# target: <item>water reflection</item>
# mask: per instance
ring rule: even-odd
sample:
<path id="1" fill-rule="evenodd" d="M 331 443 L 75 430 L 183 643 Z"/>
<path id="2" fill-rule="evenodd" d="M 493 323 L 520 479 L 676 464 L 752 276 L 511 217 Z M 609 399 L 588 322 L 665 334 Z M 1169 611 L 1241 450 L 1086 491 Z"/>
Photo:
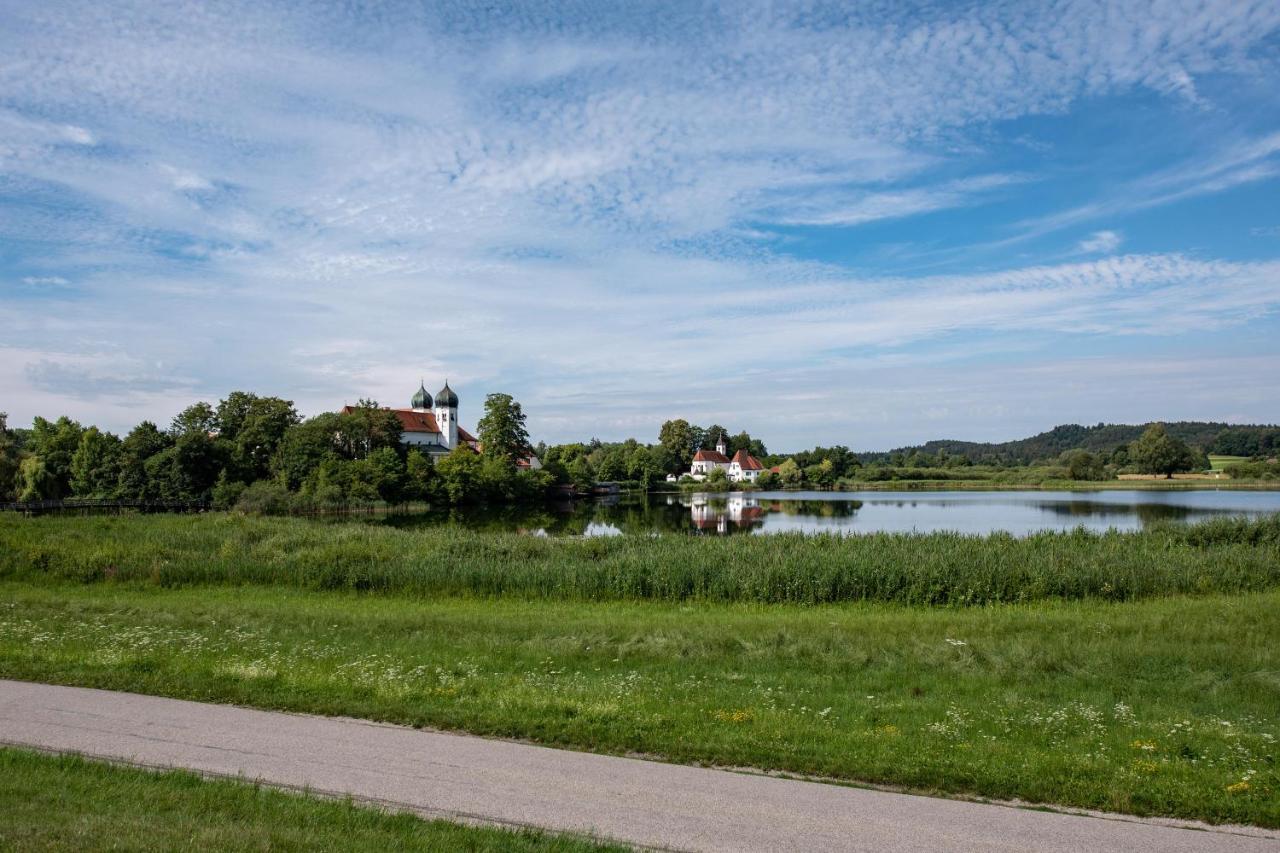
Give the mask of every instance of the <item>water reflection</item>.
<path id="1" fill-rule="evenodd" d="M 1159 521 L 1195 521 L 1219 515 L 1256 515 L 1280 511 L 1280 492 L 1185 491 L 1181 492 L 1118 491 L 1085 493 L 1028 491 L 1024 492 L 840 493 L 787 493 L 623 495 L 588 501 L 549 503 L 540 507 L 460 508 L 435 513 L 387 518 L 384 523 L 400 526 L 451 524 L 478 530 L 513 531 L 536 535 L 567 536 L 672 533 L 719 535 L 789 531 L 822 532 L 898 532 L 947 530 L 982 534 L 1001 529 L 1020 536 L 1042 529 L 1138 529 Z"/>

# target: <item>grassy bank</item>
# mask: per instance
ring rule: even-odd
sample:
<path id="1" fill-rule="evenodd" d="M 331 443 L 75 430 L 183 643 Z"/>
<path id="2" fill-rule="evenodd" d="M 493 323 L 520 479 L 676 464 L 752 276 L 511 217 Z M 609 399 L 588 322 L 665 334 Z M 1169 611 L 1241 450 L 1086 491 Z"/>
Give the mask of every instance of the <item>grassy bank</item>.
<path id="1" fill-rule="evenodd" d="M 987 537 L 943 533 L 824 536 L 788 534 L 754 537 L 623 536 L 572 540 L 467 531 L 456 527 L 401 529 L 378 525 L 208 514 L 204 515 L 34 519 L 0 516 L 0 578 L 149 583 L 165 587 L 226 584 L 278 585 L 303 589 L 354 590 L 424 596 L 457 595 L 574 601 L 630 600 L 801 603 L 872 601 L 935 605 L 970 605 L 1055 598 L 1133 600 L 1162 595 L 1254 592 L 1280 587 L 1280 515 L 1253 522 L 1226 518 L 1188 527 L 1172 525 L 1134 533 L 1045 532 L 1020 539 L 998 533 Z"/>
<path id="2" fill-rule="evenodd" d="M 335 849 L 365 851 L 525 851 L 541 853 L 584 853 L 625 848 L 600 846 L 584 840 L 544 834 L 475 827 L 381 811 L 343 801 L 324 800 L 233 781 L 208 780 L 186 772 L 157 772 L 90 761 L 74 756 L 53 756 L 19 750 L 0 750 L 0 848 L 25 851 L 66 850 L 306 850 Z M 126 805 L 144 803 L 145 809 Z"/>
<path id="3" fill-rule="evenodd" d="M 431 599 L 266 587 L 162 589 L 151 586 L 43 583 L 0 582 L 0 676 L 434 726 L 614 753 L 642 752 L 678 761 L 761 767 L 929 790 L 1058 803 L 1128 812 L 1280 826 L 1280 779 L 1276 764 L 1280 698 L 1280 593 L 1154 599 L 1131 603 L 1083 601 L 959 608 L 858 604 L 819 606 Z"/>

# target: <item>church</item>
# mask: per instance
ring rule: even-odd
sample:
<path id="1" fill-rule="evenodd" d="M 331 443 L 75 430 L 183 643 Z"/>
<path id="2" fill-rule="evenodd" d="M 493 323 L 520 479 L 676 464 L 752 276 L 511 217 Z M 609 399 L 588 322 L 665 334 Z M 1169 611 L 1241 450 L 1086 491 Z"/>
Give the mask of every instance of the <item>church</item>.
<path id="1" fill-rule="evenodd" d="M 744 450 L 739 449 L 731 459 L 727 454 L 727 443 L 722 433 L 718 438 L 715 451 L 700 449 L 694 455 L 689 474 L 693 479 L 701 481 L 714 469 L 719 468 L 725 470 L 727 476 L 730 481 L 755 483 L 765 470 L 759 461 Z"/>
<path id="2" fill-rule="evenodd" d="M 443 388 L 433 397 L 425 388 L 425 384 L 420 382 L 420 387 L 412 396 L 409 408 L 389 408 L 400 419 L 402 430 L 402 443 L 411 448 L 415 448 L 435 458 L 444 456 L 460 445 L 479 451 L 479 442 L 474 436 L 458 424 L 459 398 L 446 381 Z M 347 414 L 353 407 L 347 406 L 342 411 Z"/>
<path id="3" fill-rule="evenodd" d="M 446 455 L 459 446 L 467 447 L 478 453 L 482 449 L 479 440 L 458 424 L 459 399 L 446 380 L 443 388 L 434 396 L 427 391 L 423 382 L 411 398 L 409 408 L 387 408 L 399 418 L 402 429 L 402 444 L 428 454 L 435 460 Z M 519 469 L 541 469 L 541 462 L 530 448 L 526 457 L 515 460 Z M 342 413 L 349 413 L 354 407 L 344 406 Z"/>

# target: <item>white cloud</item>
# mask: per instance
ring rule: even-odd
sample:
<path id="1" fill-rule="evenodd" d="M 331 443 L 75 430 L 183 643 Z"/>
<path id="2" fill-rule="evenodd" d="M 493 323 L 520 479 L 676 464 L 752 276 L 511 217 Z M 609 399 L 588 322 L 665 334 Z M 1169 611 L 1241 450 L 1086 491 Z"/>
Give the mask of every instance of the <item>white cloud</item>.
<path id="1" fill-rule="evenodd" d="M 491 12 L 477 4 L 429 4 L 396 13 L 303 4 L 69 3 L 53 15 L 20 3 L 0 11 L 0 167 L 11 190 L 0 232 L 7 245 L 36 246 L 33 282 L 76 281 L 75 294 L 50 287 L 41 305 L 0 301 L 0 327 L 18 367 L 0 377 L 0 397 L 16 412 L 55 411 L 67 364 L 122 364 L 104 420 L 247 386 L 293 398 L 312 411 L 366 394 L 397 400 L 422 372 L 446 372 L 477 395 L 490 386 L 516 391 L 549 439 L 645 428 L 669 414 L 742 414 L 756 390 L 794 376 L 795 411 L 769 429 L 790 437 L 825 428 L 832 404 L 851 408 L 865 361 L 917 344 L 923 358 L 962 358 L 964 335 L 1167 335 L 1180 330 L 1243 325 L 1276 309 L 1274 265 L 1197 261 L 1174 253 L 946 276 L 874 276 L 858 269 L 787 260 L 772 225 L 852 225 L 992 202 L 1041 177 L 991 161 L 1002 121 L 1067 112 L 1086 100 L 1146 92 L 1213 105 L 1207 77 L 1273 74 L 1260 58 L 1280 19 L 1274 3 L 1181 1 L 1160 15 L 1134 5 L 1083 1 L 1043 9 L 1013 2 L 923 9 L 851 7 L 830 15 L 807 6 L 673 5 L 659 13 L 606 5 L 581 7 L 573 18 Z M 1053 227 L 1269 176 L 1280 137 L 1262 135 L 1148 180 L 1131 193 L 1039 227 Z M 1096 232 L 1080 251 L 1106 254 L 1120 248 L 1119 232 Z M 67 388 L 62 398 L 88 412 L 90 386 Z"/>
<path id="2" fill-rule="evenodd" d="M 64 286 L 70 283 L 67 279 L 60 276 L 28 276 L 21 279 L 23 283 L 30 286 Z"/>
<path id="3" fill-rule="evenodd" d="M 1123 234 L 1113 230 L 1100 230 L 1093 233 L 1079 242 L 1077 247 L 1079 252 L 1089 254 L 1099 253 L 1104 254 L 1111 254 L 1123 243 Z"/>

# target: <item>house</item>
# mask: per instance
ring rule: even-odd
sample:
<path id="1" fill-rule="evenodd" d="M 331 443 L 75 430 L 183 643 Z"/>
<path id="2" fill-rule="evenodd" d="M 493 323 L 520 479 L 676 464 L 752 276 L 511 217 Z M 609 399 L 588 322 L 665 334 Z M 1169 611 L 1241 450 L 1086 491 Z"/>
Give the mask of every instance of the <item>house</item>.
<path id="1" fill-rule="evenodd" d="M 724 470 L 729 480 L 735 482 L 756 482 L 764 469 L 761 463 L 744 450 L 737 451 L 731 459 L 727 454 L 727 444 L 722 433 L 718 438 L 715 450 L 698 449 L 694 456 L 689 474 L 694 480 L 703 480 L 712 470 L 719 468 Z"/>
<path id="2" fill-rule="evenodd" d="M 721 534 L 730 532 L 730 524 L 741 530 L 749 530 L 763 524 L 767 511 L 755 498 L 736 497 L 731 497 L 718 508 L 705 499 L 693 501 L 690 505 L 690 513 L 693 526 L 700 531 L 705 532 L 714 531 Z"/>
<path id="3" fill-rule="evenodd" d="M 388 408 L 399 418 L 402 429 L 402 443 L 408 447 L 417 449 L 435 459 L 445 456 L 460 445 L 478 452 L 482 449 L 477 438 L 458 424 L 459 398 L 446 381 L 443 388 L 434 396 L 426 391 L 424 383 L 420 382 L 420 388 L 412 395 L 409 408 Z M 517 460 L 517 467 L 523 469 L 542 467 L 540 462 L 532 452 L 525 458 Z M 354 407 L 344 406 L 342 413 L 350 413 Z"/>

